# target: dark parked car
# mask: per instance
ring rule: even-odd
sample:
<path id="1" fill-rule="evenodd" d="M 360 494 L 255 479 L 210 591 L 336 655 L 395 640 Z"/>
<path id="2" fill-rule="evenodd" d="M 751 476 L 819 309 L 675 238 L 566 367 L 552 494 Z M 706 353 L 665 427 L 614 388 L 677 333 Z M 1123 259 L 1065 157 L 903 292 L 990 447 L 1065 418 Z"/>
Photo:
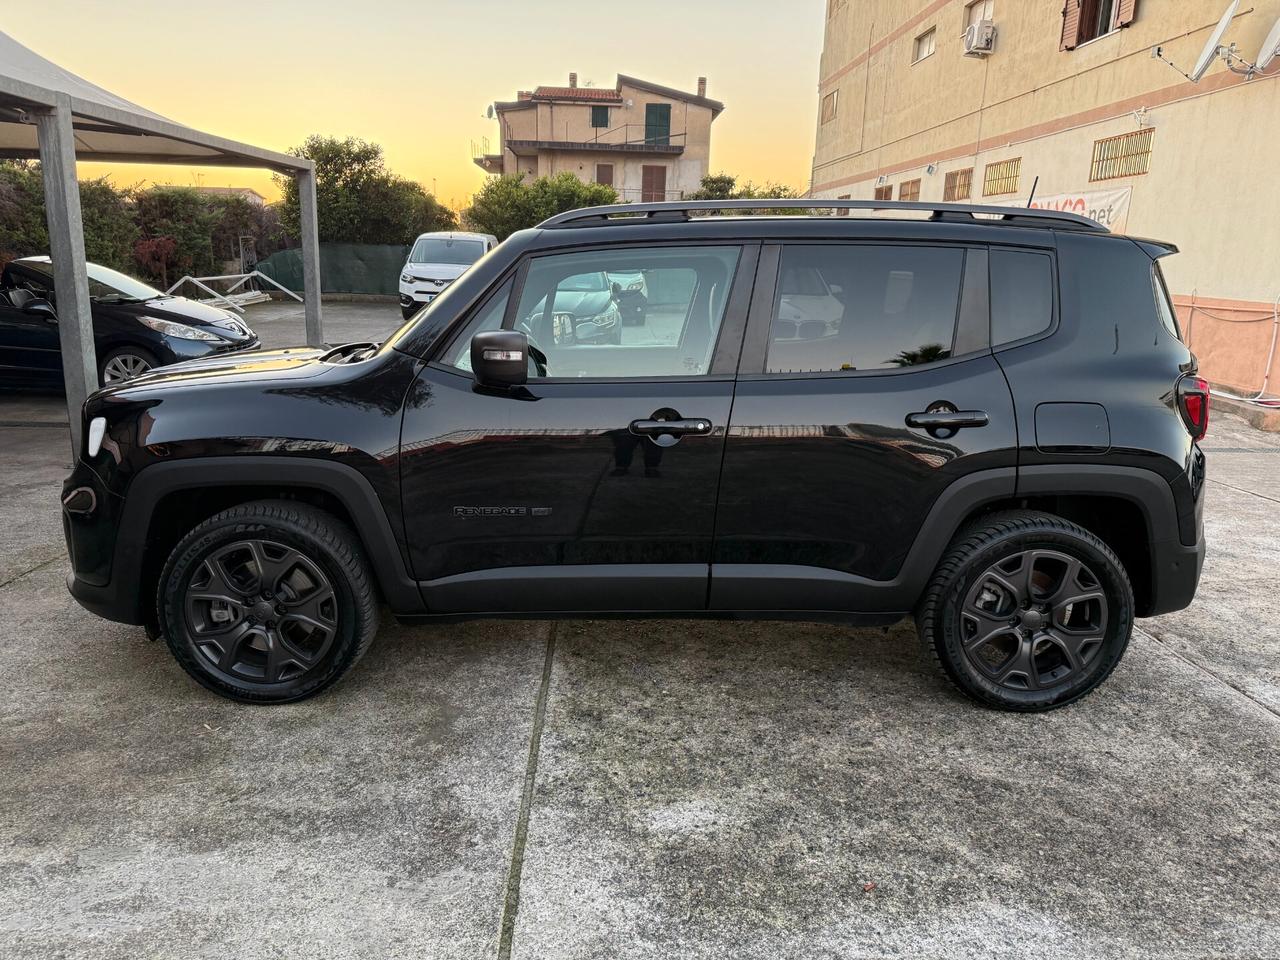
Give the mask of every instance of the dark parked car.
<path id="1" fill-rule="evenodd" d="M 985 705 L 1029 712 L 1068 704 L 1094 689 L 1121 661 L 1135 619 L 1178 609 L 1192 601 L 1203 560 L 1202 512 L 1209 391 L 1180 336 L 1158 263 L 1174 246 L 1117 236 L 1081 216 L 1011 208 L 803 200 L 803 207 L 883 208 L 881 217 L 706 217 L 708 209 L 793 205 L 793 201 L 634 205 L 568 212 L 512 237 L 383 344 L 276 353 L 150 374 L 92 395 L 84 406 L 85 447 L 63 493 L 73 595 L 89 610 L 163 635 L 182 666 L 205 687 L 242 701 L 281 702 L 313 695 L 350 670 L 373 639 L 380 600 L 401 620 L 591 616 L 813 619 L 879 625 L 914 616 L 928 653 L 962 691 Z M 556 295 L 587 275 L 637 272 L 667 291 L 686 290 L 667 341 L 603 346 L 554 336 Z M 804 299 L 805 323 L 779 315 Z"/>
<path id="2" fill-rule="evenodd" d="M 105 384 L 131 379 L 155 367 L 224 352 L 257 347 L 258 337 L 242 320 L 227 311 L 181 297 L 170 296 L 120 272 L 93 263 L 87 264 L 94 335 L 100 380 Z M 61 388 L 62 370 L 51 261 L 48 257 L 29 257 L 9 262 L 0 275 L 0 387 Z M 41 309 L 37 301 L 52 305 L 50 309 Z"/>

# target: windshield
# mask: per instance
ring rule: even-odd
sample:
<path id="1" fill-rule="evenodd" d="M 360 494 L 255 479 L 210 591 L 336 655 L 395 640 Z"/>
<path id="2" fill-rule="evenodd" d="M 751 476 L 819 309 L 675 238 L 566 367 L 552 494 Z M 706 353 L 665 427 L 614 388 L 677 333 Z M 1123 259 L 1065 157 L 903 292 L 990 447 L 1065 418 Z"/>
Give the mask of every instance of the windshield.
<path id="1" fill-rule="evenodd" d="M 484 251 L 482 241 L 471 239 L 458 239 L 435 237 L 424 237 L 417 240 L 410 255 L 409 262 L 417 264 L 472 264 L 480 258 Z"/>
<path id="2" fill-rule="evenodd" d="M 610 289 L 609 281 L 603 271 L 570 276 L 558 284 L 558 291 L 587 292 L 598 292 Z"/>
<path id="3" fill-rule="evenodd" d="M 90 299 L 102 302 L 119 302 L 148 300 L 167 296 L 160 291 L 141 281 L 120 272 L 92 263 L 86 263 L 89 285 Z M 52 263 L 40 262 L 22 261 L 22 265 L 43 274 L 52 280 Z"/>

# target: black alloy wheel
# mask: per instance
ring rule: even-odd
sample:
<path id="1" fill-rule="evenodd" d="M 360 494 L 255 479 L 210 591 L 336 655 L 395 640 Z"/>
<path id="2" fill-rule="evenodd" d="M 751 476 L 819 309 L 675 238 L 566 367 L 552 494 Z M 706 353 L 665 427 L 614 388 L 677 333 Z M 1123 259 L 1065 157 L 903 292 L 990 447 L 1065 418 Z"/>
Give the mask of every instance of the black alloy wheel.
<path id="1" fill-rule="evenodd" d="M 1013 690 L 1044 689 L 1084 672 L 1105 641 L 1109 604 L 1096 576 L 1084 561 L 1057 550 L 1035 549 L 1018 552 L 987 567 L 968 591 L 960 611 L 963 649 L 970 663 L 997 684 Z"/>
<path id="2" fill-rule="evenodd" d="M 297 550 L 269 539 L 237 540 L 212 552 L 199 563 L 186 587 L 185 606 L 186 627 L 207 669 L 223 674 L 232 682 L 277 683 L 297 678 L 315 666 L 330 649 L 337 632 L 337 598 L 331 582 L 320 568 Z"/>
<path id="3" fill-rule="evenodd" d="M 293 501 L 259 501 L 229 508 L 198 525 L 175 546 L 159 578 L 157 603 L 160 628 L 177 661 L 202 685 L 228 698 L 253 703 L 284 703 L 315 695 L 344 675 L 366 651 L 377 629 L 377 605 L 373 582 L 358 537 L 344 522 L 326 512 Z"/>
<path id="4" fill-rule="evenodd" d="M 1061 517 L 1029 510 L 987 515 L 956 537 L 937 569 L 916 613 L 922 643 L 945 675 L 964 693 L 984 705 L 1014 711 L 1044 711 L 1069 704 L 1095 689 L 1115 668 L 1128 645 L 1136 605 L 1126 569 L 1109 546 L 1093 533 Z"/>

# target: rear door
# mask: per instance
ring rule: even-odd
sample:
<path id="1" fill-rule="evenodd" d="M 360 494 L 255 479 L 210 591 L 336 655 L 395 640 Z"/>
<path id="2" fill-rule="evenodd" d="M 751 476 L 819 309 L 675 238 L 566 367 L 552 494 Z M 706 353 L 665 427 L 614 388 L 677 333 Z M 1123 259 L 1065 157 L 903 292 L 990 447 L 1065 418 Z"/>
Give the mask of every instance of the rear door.
<path id="1" fill-rule="evenodd" d="M 933 507 L 956 482 L 981 473 L 987 496 L 1013 494 L 1016 464 L 1016 432 L 1010 392 L 989 347 L 988 252 L 975 246 L 876 241 L 790 244 L 763 248 L 727 443 L 718 512 L 710 607 L 714 609 L 761 610 L 905 611 L 913 599 L 903 566 Z"/>
<path id="2" fill-rule="evenodd" d="M 436 360 L 425 367 L 406 401 L 401 447 L 401 484 L 412 565 L 429 609 L 437 613 L 558 611 L 705 610 L 718 482 L 758 245 L 671 244 L 613 247 L 531 257 L 479 306 Z M 525 330 L 534 356 L 527 386 L 504 393 L 477 388 L 470 371 L 470 340 L 476 331 L 500 326 Z M 665 297 L 650 306 L 644 325 L 623 327 L 610 274 L 642 273 Z"/>

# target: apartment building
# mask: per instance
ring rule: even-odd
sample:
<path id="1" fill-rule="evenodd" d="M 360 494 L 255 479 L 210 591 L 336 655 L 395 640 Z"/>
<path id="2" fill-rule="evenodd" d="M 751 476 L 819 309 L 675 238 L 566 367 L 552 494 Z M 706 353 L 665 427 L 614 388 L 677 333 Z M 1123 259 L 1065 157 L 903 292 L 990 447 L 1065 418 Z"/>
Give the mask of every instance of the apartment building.
<path id="1" fill-rule="evenodd" d="M 1276 174 L 1280 145 L 1280 57 L 1265 70 L 1251 72 L 1280 14 L 1279 0 L 1055 0 L 828 0 L 811 189 L 814 197 L 957 201 L 1054 207 L 1093 216 L 1120 232 L 1174 241 L 1182 252 L 1163 263 L 1184 331 L 1210 380 L 1241 393 L 1280 391 L 1280 350 L 1274 350 L 1280 279 L 1280 178 Z M 1215 56 L 1196 83 L 1188 78 L 1229 5 L 1231 9 L 1220 44 L 1235 44 L 1235 60 Z"/>
<path id="2" fill-rule="evenodd" d="M 473 160 L 488 173 L 505 175 L 550 176 L 569 171 L 583 181 L 612 185 L 624 202 L 679 199 L 697 188 L 708 170 L 712 124 L 724 109 L 724 103 L 708 98 L 706 77 L 699 77 L 695 94 L 620 74 L 614 87 L 579 86 L 576 72 L 569 74 L 567 86 L 541 86 L 517 93 L 515 101 L 494 102 L 491 115 L 499 123 L 499 147 L 497 153 L 481 152 Z"/>

